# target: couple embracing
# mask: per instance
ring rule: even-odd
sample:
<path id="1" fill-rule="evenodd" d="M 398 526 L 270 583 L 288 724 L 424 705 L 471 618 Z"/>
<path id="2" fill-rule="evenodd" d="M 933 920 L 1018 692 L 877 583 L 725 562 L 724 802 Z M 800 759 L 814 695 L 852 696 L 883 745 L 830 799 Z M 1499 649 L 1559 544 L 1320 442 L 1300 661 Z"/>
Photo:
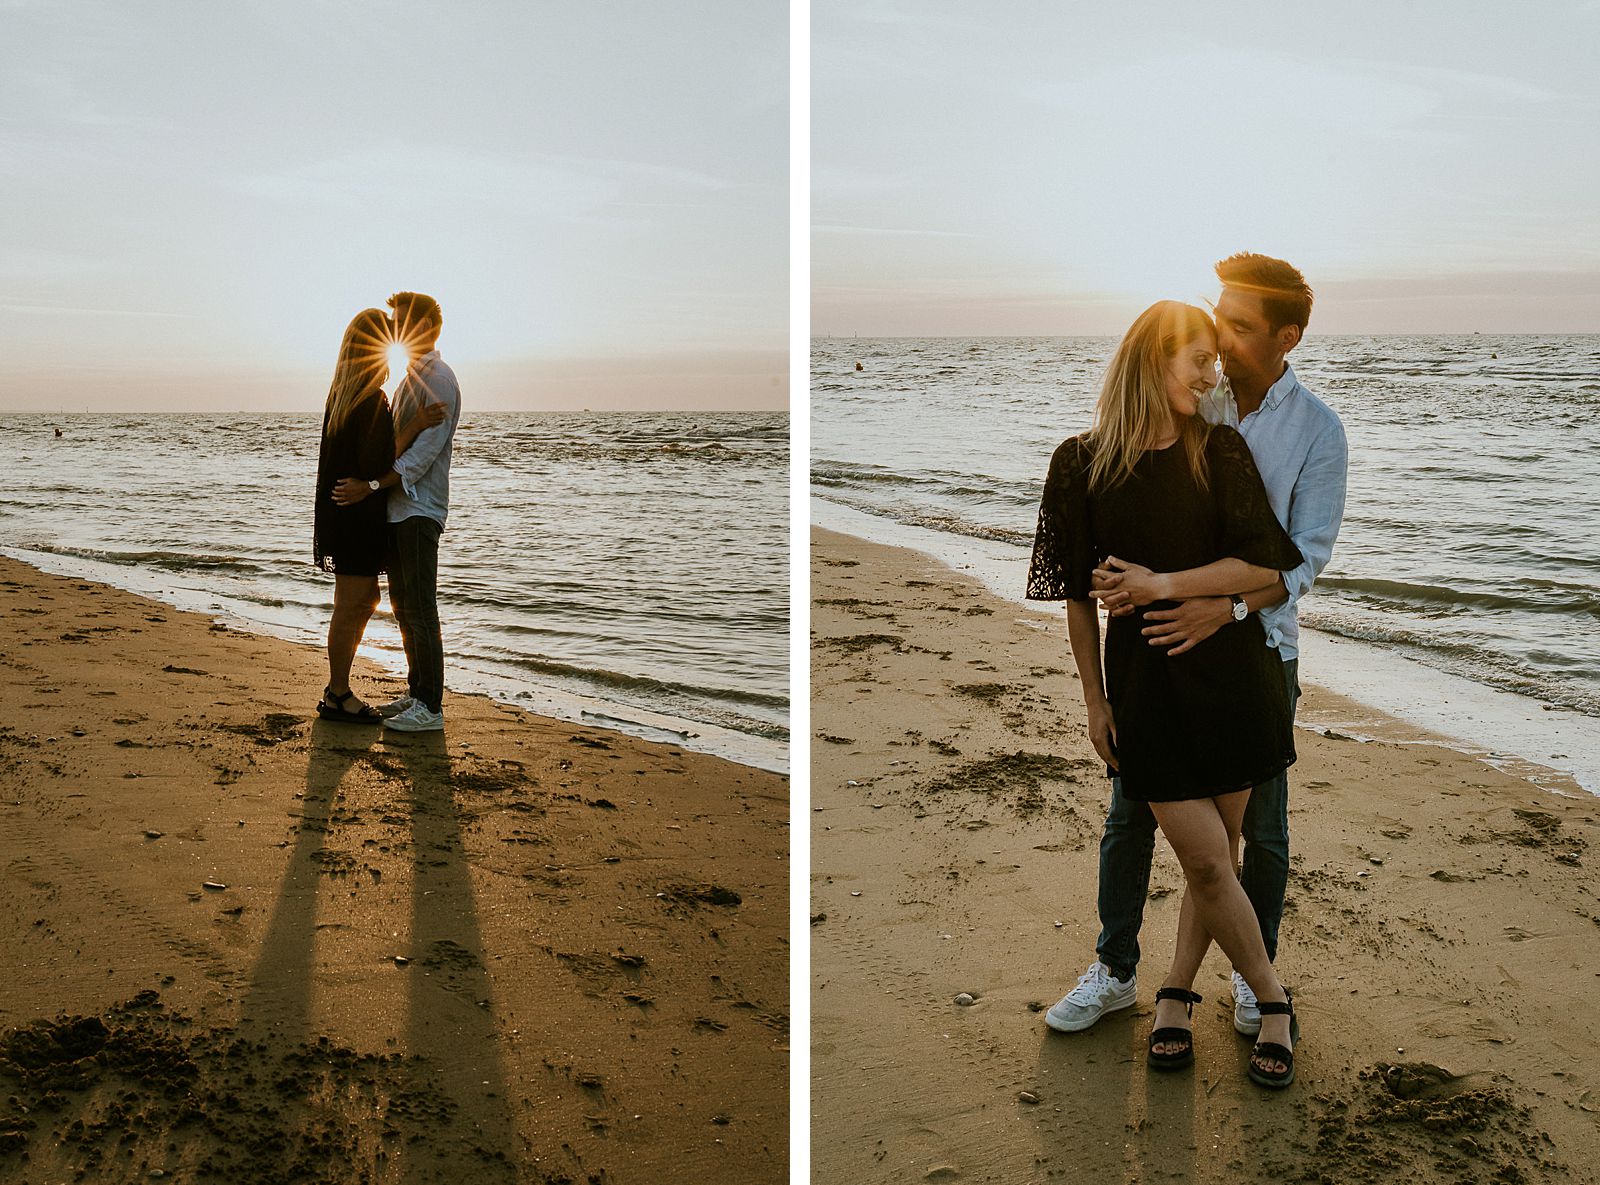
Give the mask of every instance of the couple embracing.
<path id="1" fill-rule="evenodd" d="M 323 719 L 416 732 L 442 730 L 443 650 L 437 603 L 438 544 L 447 517 L 452 444 L 461 409 L 457 380 L 435 348 L 443 324 L 439 302 L 421 293 L 399 292 L 389 298 L 390 313 L 368 308 L 353 318 L 344 335 L 326 405 L 319 457 L 315 504 L 313 553 L 315 565 L 335 575 L 334 607 L 327 638 L 329 682 L 316 709 Z M 379 599 L 378 576 L 385 573 L 408 664 L 408 694 L 378 708 L 363 702 L 349 686 L 353 657 Z M 381 388 L 389 375 L 390 356 L 404 350 L 406 370 L 391 403 Z"/>
<path id="2" fill-rule="evenodd" d="M 1329 560 L 1344 511 L 1347 444 L 1338 416 L 1299 382 L 1286 360 L 1308 324 L 1313 294 L 1299 271 L 1280 259 L 1240 253 L 1215 266 L 1222 287 L 1214 315 L 1179 302 L 1160 301 L 1137 318 L 1111 360 L 1091 429 L 1057 448 L 1046 479 L 1028 584 L 1030 599 L 1066 600 L 1069 639 L 1087 708 L 1089 737 L 1112 779 L 1111 803 L 1100 849 L 1097 959 L 1072 990 L 1045 1014 L 1051 1028 L 1073 1033 L 1136 1001 L 1138 940 L 1158 825 L 1175 852 L 1186 879 L 1173 962 L 1159 991 L 1147 1060 L 1153 1070 L 1180 1069 L 1194 1062 L 1193 981 L 1213 940 L 1233 963 L 1234 1029 L 1258 1038 L 1246 1072 L 1261 1087 L 1282 1088 L 1293 1082 L 1298 1019 L 1274 963 L 1289 867 L 1286 769 L 1295 761 L 1293 718 L 1299 693 L 1297 605 Z M 1096 601 L 1108 610 L 1103 657 Z"/>

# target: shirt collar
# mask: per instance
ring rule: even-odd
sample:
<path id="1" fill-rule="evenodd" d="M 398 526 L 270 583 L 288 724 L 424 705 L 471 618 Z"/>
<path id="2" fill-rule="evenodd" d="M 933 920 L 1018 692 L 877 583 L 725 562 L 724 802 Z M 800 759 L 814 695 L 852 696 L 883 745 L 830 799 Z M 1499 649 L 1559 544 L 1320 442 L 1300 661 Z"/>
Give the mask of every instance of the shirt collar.
<path id="1" fill-rule="evenodd" d="M 1291 366 L 1286 363 L 1284 372 L 1268 391 L 1264 397 L 1262 406 L 1275 411 L 1299 384 Z"/>
<path id="2" fill-rule="evenodd" d="M 412 359 L 408 367 L 408 373 L 419 372 L 439 357 L 439 352 L 436 348 Z"/>

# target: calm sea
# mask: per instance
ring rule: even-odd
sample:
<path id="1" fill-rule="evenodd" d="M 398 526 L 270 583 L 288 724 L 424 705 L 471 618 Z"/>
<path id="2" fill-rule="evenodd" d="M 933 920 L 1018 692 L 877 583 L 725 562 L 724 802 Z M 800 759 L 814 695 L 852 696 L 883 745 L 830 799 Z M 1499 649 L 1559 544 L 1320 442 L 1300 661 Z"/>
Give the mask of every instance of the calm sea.
<path id="1" fill-rule="evenodd" d="M 1332 562 L 1302 606 L 1301 621 L 1329 635 L 1372 642 L 1443 671 L 1591 718 L 1600 713 L 1600 336 L 1472 336 L 1309 337 L 1290 357 L 1299 378 L 1342 416 L 1351 448 L 1347 512 Z M 819 339 L 812 344 L 812 485 L 814 496 L 895 522 L 1025 548 L 1031 544 L 1044 472 L 1055 444 L 1087 428 L 1114 337 L 1018 339 Z"/>
<path id="2" fill-rule="evenodd" d="M 769 768 L 786 768 L 788 728 L 788 417 L 780 414 L 507 414 L 469 415 L 456 436 L 449 520 L 441 545 L 440 592 L 449 685 L 485 691 L 538 710 L 672 740 Z M 17 414 L 0 416 L 0 549 L 42 567 L 98 578 L 185 607 L 220 613 L 254 629 L 322 645 L 334 580 L 311 566 L 311 516 L 321 412 L 313 415 Z M 393 669 L 405 669 L 399 639 L 386 603 L 369 628 L 366 652 Z"/>

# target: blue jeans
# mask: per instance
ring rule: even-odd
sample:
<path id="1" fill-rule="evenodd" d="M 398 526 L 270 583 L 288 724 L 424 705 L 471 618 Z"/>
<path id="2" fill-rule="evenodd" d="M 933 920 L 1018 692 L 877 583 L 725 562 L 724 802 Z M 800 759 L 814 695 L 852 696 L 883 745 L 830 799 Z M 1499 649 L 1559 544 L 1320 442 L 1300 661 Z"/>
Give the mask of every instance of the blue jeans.
<path id="1" fill-rule="evenodd" d="M 425 516 L 412 516 L 390 526 L 390 545 L 388 561 L 388 582 L 391 604 L 408 660 L 408 693 L 436 713 L 441 710 L 444 679 L 442 640 L 437 604 L 438 542 L 443 529 L 438 522 Z"/>
<path id="2" fill-rule="evenodd" d="M 1122 796 L 1120 779 L 1113 779 L 1111 803 L 1100 848 L 1098 910 L 1102 928 L 1096 947 L 1098 957 L 1117 979 L 1126 980 L 1134 974 L 1141 954 L 1138 941 L 1148 889 L 1157 823 L 1148 803 L 1126 799 Z M 1241 882 L 1256 914 L 1269 959 L 1275 959 L 1289 868 L 1288 818 L 1287 813 L 1288 781 L 1287 770 L 1253 787 L 1242 824 L 1244 848 Z M 1293 715 L 1300 694 L 1297 678 L 1298 659 L 1282 663 Z"/>

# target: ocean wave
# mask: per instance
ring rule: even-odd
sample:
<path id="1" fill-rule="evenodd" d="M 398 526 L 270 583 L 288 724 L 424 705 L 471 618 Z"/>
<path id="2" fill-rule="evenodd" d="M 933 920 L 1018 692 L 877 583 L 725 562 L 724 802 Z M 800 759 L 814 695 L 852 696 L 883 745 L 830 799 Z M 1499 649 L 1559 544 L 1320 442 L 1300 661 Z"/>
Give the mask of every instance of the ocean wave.
<path id="1" fill-rule="evenodd" d="M 1538 651 L 1514 653 L 1476 643 L 1459 635 L 1444 636 L 1396 618 L 1353 619 L 1347 615 L 1306 606 L 1300 611 L 1301 624 L 1326 634 L 1412 652 L 1412 656 L 1427 665 L 1540 702 L 1600 718 L 1600 692 L 1579 679 L 1593 672 L 1563 663 L 1564 669 L 1528 670 Z"/>
<path id="2" fill-rule="evenodd" d="M 25 545 L 24 549 L 54 555 L 122 566 L 154 567 L 174 571 L 206 570 L 223 568 L 240 572 L 257 572 L 262 570 L 256 563 L 246 557 L 212 554 L 203 554 L 157 550 L 123 551 L 69 546 L 38 542 Z"/>
<path id="3" fill-rule="evenodd" d="M 615 692 L 647 693 L 668 698 L 687 698 L 730 705 L 785 712 L 790 701 L 786 695 L 775 695 L 736 688 L 717 687 L 667 680 L 570 663 L 548 658 L 513 654 L 469 653 L 462 657 L 509 666 L 534 674 L 574 681 Z"/>
<path id="4" fill-rule="evenodd" d="M 1351 577 L 1324 574 L 1317 582 L 1318 592 L 1336 591 L 1413 608 L 1470 611 L 1476 610 L 1513 611 L 1552 614 L 1580 614 L 1600 618 L 1600 590 L 1546 580 L 1528 580 L 1523 587 L 1498 591 L 1468 589 L 1365 577 Z"/>

